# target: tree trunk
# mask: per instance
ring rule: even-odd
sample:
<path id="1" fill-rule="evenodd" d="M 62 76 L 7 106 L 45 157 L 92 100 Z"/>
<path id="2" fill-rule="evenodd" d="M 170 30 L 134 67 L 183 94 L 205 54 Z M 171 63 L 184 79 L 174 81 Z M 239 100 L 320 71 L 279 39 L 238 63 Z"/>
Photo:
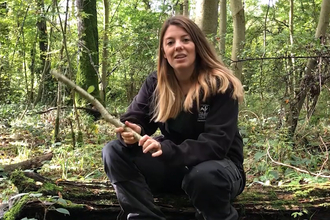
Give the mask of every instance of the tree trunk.
<path id="1" fill-rule="evenodd" d="M 226 40 L 227 22 L 227 0 L 220 0 L 220 20 L 219 27 L 220 37 L 219 41 L 220 49 L 220 56 L 222 60 L 225 58 L 225 44 Z"/>
<path id="2" fill-rule="evenodd" d="M 146 10 L 150 10 L 151 8 L 151 6 L 149 0 L 143 0 L 144 4 L 145 2 Z"/>
<path id="3" fill-rule="evenodd" d="M 305 74 L 303 78 L 300 83 L 300 89 L 296 91 L 295 100 L 290 103 L 290 108 L 292 113 L 290 118 L 289 114 L 288 122 L 290 135 L 294 135 L 296 128 L 298 124 L 299 115 L 306 98 L 308 89 L 312 86 L 316 78 L 313 73 L 317 64 L 317 59 L 313 58 L 308 59 Z M 323 0 L 322 2 L 318 25 L 315 35 L 315 39 L 320 39 L 321 43 L 323 43 L 326 36 L 326 30 L 329 25 L 330 11 L 330 0 Z"/>
<path id="4" fill-rule="evenodd" d="M 184 0 L 183 7 L 183 15 L 187 17 L 189 17 L 189 0 Z"/>
<path id="5" fill-rule="evenodd" d="M 39 16 L 42 17 L 37 23 L 39 40 L 40 58 L 42 65 L 40 69 L 35 71 L 41 74 L 37 95 L 34 101 L 34 105 L 35 105 L 41 101 L 44 103 L 49 103 L 54 99 L 55 95 L 53 87 L 54 86 L 54 82 L 51 77 L 50 74 L 50 65 L 51 67 L 50 59 L 50 55 L 49 53 L 51 49 L 51 42 L 53 41 L 49 41 L 49 45 L 47 42 L 48 42 L 48 37 L 46 25 L 46 21 L 45 16 Z M 40 9 L 44 14 L 44 2 L 43 0 L 39 0 L 38 3 Z M 51 40 L 53 27 L 50 28 L 50 33 L 49 37 Z M 47 93 L 46 97 L 43 95 Z"/>
<path id="6" fill-rule="evenodd" d="M 44 5 L 44 0 L 38 0 L 37 3 L 38 3 L 39 17 L 37 22 L 38 34 L 39 43 L 40 57 L 41 66 L 40 67 L 37 71 L 41 75 L 39 84 L 38 93 L 37 98 L 36 96 L 35 104 L 39 102 L 40 101 L 43 103 L 50 103 L 54 98 L 56 93 L 54 91 L 54 82 L 51 78 L 50 73 L 50 62 L 48 58 L 47 60 L 47 52 L 49 51 L 48 40 L 47 28 L 45 12 Z"/>
<path id="7" fill-rule="evenodd" d="M 33 103 L 34 101 L 34 84 L 35 68 L 35 64 L 36 50 L 37 34 L 35 37 L 35 40 L 32 45 L 31 53 L 31 57 L 30 72 L 30 76 L 31 74 L 30 80 L 31 88 L 29 96 L 30 103 Z"/>
<path id="8" fill-rule="evenodd" d="M 183 15 L 184 11 L 184 7 L 183 3 L 182 3 L 179 1 L 177 1 L 173 6 L 174 11 L 175 15 Z"/>
<path id="9" fill-rule="evenodd" d="M 87 91 L 90 86 L 95 87 L 91 94 L 100 101 L 99 82 L 98 71 L 99 61 L 98 40 L 97 19 L 96 0 L 76 0 L 76 4 L 79 12 L 78 15 L 79 19 L 78 24 L 78 28 L 79 42 L 78 46 L 79 50 L 79 64 L 77 76 L 76 75 L 77 84 Z M 79 104 L 88 104 L 84 101 L 77 97 Z"/>
<path id="10" fill-rule="evenodd" d="M 245 18 L 243 5 L 242 0 L 231 0 L 230 2 L 230 6 L 232 14 L 233 20 L 233 39 L 232 54 L 231 58 L 232 62 L 232 69 L 237 77 L 242 80 L 242 73 L 243 63 L 241 62 L 234 62 L 239 60 L 239 58 L 242 51 L 244 47 L 245 39 Z"/>
<path id="11" fill-rule="evenodd" d="M 292 49 L 294 46 L 294 0 L 290 0 L 290 5 L 289 22 L 290 40 L 290 45 Z M 294 93 L 295 83 L 295 64 L 294 53 L 291 52 L 291 59 L 289 59 L 291 69 L 289 70 L 289 74 L 290 90 L 289 92 L 291 96 L 291 94 Z"/>
<path id="12" fill-rule="evenodd" d="M 109 57 L 108 47 L 109 43 L 109 17 L 110 7 L 109 9 L 110 0 L 103 0 L 104 6 L 104 28 L 103 33 L 104 31 L 103 39 L 103 43 L 102 62 L 102 75 L 101 79 L 100 98 L 101 102 L 105 107 L 106 103 L 106 98 L 107 78 L 108 61 Z"/>
<path id="13" fill-rule="evenodd" d="M 9 63 L 8 59 L 9 55 L 9 51 L 7 50 L 1 50 L 2 54 L 0 56 L 0 103 L 2 103 L 5 101 L 6 97 L 9 97 L 10 91 L 10 80 L 11 78 L 9 74 Z M 9 30 L 9 25 L 4 22 L 2 24 L 2 28 L 0 38 L 0 45 L 7 45 L 6 41 L 9 40 L 4 36 L 8 36 Z M 7 17 L 8 12 L 7 3 L 6 1 L 2 1 L 4 2 L 0 2 L 0 16 L 3 17 Z"/>
<path id="14" fill-rule="evenodd" d="M 218 10 L 219 0 L 197 0 L 196 7 L 196 23 L 202 30 L 207 36 L 212 38 L 212 42 L 214 43 L 214 36 L 215 36 L 217 32 L 218 20 Z"/>

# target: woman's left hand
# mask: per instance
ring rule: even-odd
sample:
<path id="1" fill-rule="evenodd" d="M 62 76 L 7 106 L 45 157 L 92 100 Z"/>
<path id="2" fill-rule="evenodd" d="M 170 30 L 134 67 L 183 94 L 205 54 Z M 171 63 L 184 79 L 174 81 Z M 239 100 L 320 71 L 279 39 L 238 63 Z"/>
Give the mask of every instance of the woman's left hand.
<path id="1" fill-rule="evenodd" d="M 140 139 L 139 144 L 139 146 L 142 146 L 143 153 L 151 152 L 153 157 L 157 157 L 161 155 L 162 155 L 162 153 L 161 144 L 159 142 L 147 135 L 145 135 Z"/>

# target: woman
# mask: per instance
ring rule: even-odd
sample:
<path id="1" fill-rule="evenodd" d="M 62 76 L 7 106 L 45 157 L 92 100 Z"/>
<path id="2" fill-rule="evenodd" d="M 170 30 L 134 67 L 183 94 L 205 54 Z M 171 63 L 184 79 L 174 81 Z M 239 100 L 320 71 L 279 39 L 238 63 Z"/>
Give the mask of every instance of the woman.
<path id="1" fill-rule="evenodd" d="M 117 219 L 165 219 L 164 215 L 154 203 L 152 193 L 163 192 L 174 192 L 183 189 L 189 197 L 201 218 L 208 220 L 235 220 L 239 218 L 237 212 L 231 205 L 231 200 L 241 193 L 245 185 L 245 174 L 243 168 L 243 158 L 242 139 L 237 128 L 238 104 L 243 98 L 243 92 L 241 83 L 218 59 L 202 32 L 194 22 L 184 16 L 175 16 L 168 19 L 163 25 L 160 36 L 157 72 L 150 74 L 125 114 L 121 118 L 125 125 L 143 136 L 139 141 L 134 138 L 132 132 L 124 131 L 124 128 L 115 128 L 119 139 L 110 142 L 103 148 L 103 158 L 105 171 L 114 187 L 122 210 Z M 159 128 L 162 135 L 154 138 L 150 136 Z"/>

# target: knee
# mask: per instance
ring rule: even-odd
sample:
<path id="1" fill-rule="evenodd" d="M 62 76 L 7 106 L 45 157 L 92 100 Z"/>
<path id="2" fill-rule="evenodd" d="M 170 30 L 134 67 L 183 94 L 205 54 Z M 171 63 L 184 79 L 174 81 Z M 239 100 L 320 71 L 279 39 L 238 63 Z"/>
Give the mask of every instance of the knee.
<path id="1" fill-rule="evenodd" d="M 225 188 L 229 188 L 229 182 L 224 171 L 217 166 L 216 161 L 207 161 L 202 163 L 201 163 L 193 167 L 188 174 L 186 174 L 183 180 L 182 184 L 182 188 L 186 191 L 190 188 L 199 189 L 210 190 L 214 187 L 220 188 L 224 187 Z M 221 183 L 220 185 L 218 184 Z"/>
<path id="2" fill-rule="evenodd" d="M 120 156 L 122 152 L 124 147 L 119 140 L 115 140 L 111 141 L 106 144 L 105 145 L 102 150 L 102 156 L 104 164 L 106 162 L 108 163 L 114 160 L 116 160 L 116 158 L 120 157 Z"/>
<path id="3" fill-rule="evenodd" d="M 115 140 L 111 141 L 105 144 L 105 145 L 102 150 L 102 157 L 104 157 L 104 155 L 107 155 L 112 153 L 114 146 L 116 146 L 116 141 L 118 140 Z"/>

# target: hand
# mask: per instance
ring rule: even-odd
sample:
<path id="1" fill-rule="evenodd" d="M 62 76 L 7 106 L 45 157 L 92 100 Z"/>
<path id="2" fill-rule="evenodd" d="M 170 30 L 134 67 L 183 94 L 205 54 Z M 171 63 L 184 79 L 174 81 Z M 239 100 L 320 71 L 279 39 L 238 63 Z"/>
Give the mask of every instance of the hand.
<path id="1" fill-rule="evenodd" d="M 152 138 L 147 135 L 145 135 L 140 139 L 139 144 L 139 146 L 142 146 L 143 153 L 151 152 L 153 157 L 157 157 L 161 155 L 162 155 L 162 153 L 161 144 L 159 142 Z"/>
<path id="2" fill-rule="evenodd" d="M 115 132 L 118 133 L 120 133 L 123 140 L 126 144 L 135 144 L 138 140 L 137 141 L 133 135 L 133 132 L 129 131 L 125 131 L 123 126 L 118 128 L 115 128 Z M 139 134 L 141 134 L 141 127 L 139 125 L 125 121 L 125 126 L 131 128 L 131 129 Z"/>

